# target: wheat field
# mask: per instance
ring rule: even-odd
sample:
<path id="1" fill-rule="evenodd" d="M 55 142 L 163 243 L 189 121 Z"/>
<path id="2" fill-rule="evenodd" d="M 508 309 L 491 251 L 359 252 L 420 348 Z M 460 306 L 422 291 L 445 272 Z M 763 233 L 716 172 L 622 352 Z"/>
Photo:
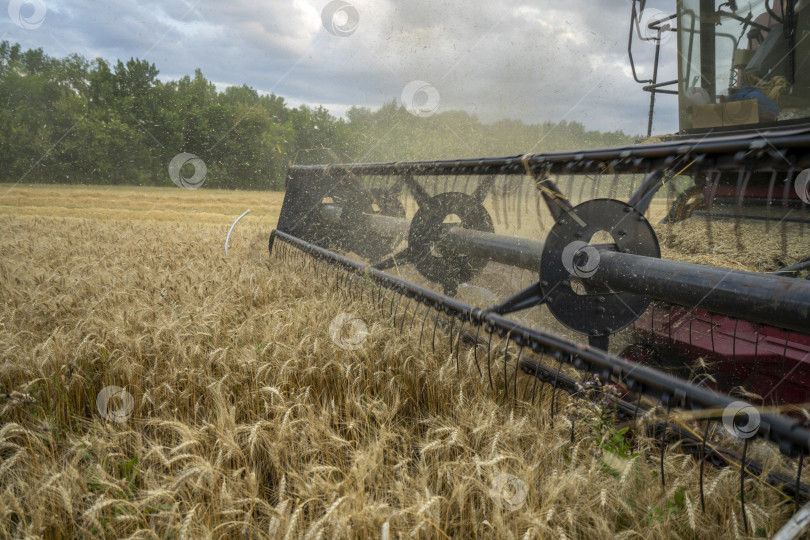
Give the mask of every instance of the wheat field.
<path id="1" fill-rule="evenodd" d="M 659 443 L 637 434 L 632 458 L 611 461 L 582 422 L 575 425 L 574 443 L 566 414 L 549 415 L 549 391 L 536 404 L 505 405 L 476 368 L 474 351 L 462 347 L 458 374 L 448 337 L 439 332 L 434 347 L 419 344 L 419 325 L 405 326 L 375 310 L 372 302 L 339 294 L 335 277 L 301 260 L 268 256 L 267 240 L 281 204 L 281 194 L 198 190 L 35 186 L 0 186 L 0 493 L 0 537 L 7 538 L 640 538 L 746 537 L 740 514 L 738 470 L 706 468 L 706 512 L 700 509 L 696 460 L 670 447 L 665 454 L 666 488 L 658 477 Z M 772 536 L 791 515 L 793 502 L 767 486 L 749 479 L 746 507 L 750 536 Z M 341 347 L 330 335 L 330 324 L 343 312 L 361 320 L 369 334 L 354 347 Z M 227 257 L 224 239 L 234 219 L 249 207 L 253 211 L 235 228 Z M 104 409 L 98 402 L 110 386 L 122 388 Z"/>

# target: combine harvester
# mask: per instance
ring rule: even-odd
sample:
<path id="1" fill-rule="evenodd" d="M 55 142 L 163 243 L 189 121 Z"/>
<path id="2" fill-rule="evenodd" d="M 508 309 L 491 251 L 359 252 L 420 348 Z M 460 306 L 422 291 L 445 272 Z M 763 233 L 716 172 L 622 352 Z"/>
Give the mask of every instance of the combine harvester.
<path id="1" fill-rule="evenodd" d="M 744 477 L 751 474 L 796 499 L 796 508 L 810 497 L 810 490 L 801 480 L 804 456 L 810 452 L 810 430 L 803 409 L 810 401 L 810 38 L 810 1 L 788 1 L 776 7 L 765 1 L 679 0 L 676 14 L 644 21 L 645 1 L 633 0 L 629 48 L 631 63 L 634 34 L 655 44 L 654 78 L 641 82 L 650 93 L 650 129 L 657 94 L 678 95 L 681 132 L 628 147 L 465 160 L 290 167 L 280 222 L 270 238 L 270 253 L 308 255 L 319 271 L 334 269 L 344 292 L 371 295 L 398 328 L 420 328 L 420 343 L 439 327 L 447 331 L 457 356 L 464 342 L 485 365 L 491 385 L 514 401 L 532 401 L 544 387 L 552 388 L 551 415 L 561 411 L 555 396 L 561 391 L 576 395 L 578 385 L 595 376 L 622 389 L 618 415 L 630 419 L 654 407 L 659 412 L 654 432 L 663 442 L 679 440 L 703 462 L 740 465 L 742 516 L 745 523 Z M 679 80 L 657 81 L 661 43 L 669 31 L 678 36 Z M 774 443 L 782 455 L 784 470 L 766 469 L 753 457 L 753 448 Z M 810 505 L 793 516 L 797 522 L 808 517 Z M 723 423 L 738 437 L 721 437 Z"/>

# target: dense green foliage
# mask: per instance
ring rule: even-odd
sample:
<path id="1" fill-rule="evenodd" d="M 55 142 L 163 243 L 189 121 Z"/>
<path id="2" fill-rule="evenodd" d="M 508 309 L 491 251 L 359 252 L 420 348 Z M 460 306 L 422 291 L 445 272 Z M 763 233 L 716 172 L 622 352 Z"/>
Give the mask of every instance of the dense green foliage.
<path id="1" fill-rule="evenodd" d="M 144 60 L 119 61 L 113 66 L 101 58 L 91 62 L 76 54 L 59 59 L 46 56 L 41 49 L 22 51 L 20 45 L 0 42 L 0 182 L 172 185 L 167 169 L 172 158 L 183 151 L 199 156 L 207 165 L 206 187 L 245 189 L 283 189 L 284 173 L 290 163 L 323 163 L 365 161 L 398 161 L 416 159 L 445 159 L 627 144 L 631 138 L 620 132 L 604 133 L 589 131 L 577 122 L 546 123 L 532 126 L 513 119 L 487 124 L 464 112 L 448 110 L 424 119 L 410 114 L 393 100 L 376 111 L 355 107 L 349 110 L 346 119 L 336 118 L 323 108 L 289 107 L 281 96 L 260 94 L 246 85 L 229 87 L 221 92 L 198 71 L 177 81 L 160 81 L 156 66 Z"/>

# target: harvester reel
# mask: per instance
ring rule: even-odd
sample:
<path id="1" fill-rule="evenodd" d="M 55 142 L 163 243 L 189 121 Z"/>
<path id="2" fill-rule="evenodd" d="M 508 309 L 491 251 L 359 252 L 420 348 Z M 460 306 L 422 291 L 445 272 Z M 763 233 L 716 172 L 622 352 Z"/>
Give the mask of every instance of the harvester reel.
<path id="1" fill-rule="evenodd" d="M 487 261 L 474 257 L 462 255 L 440 247 L 442 239 L 448 234 L 449 226 L 443 222 L 450 216 L 454 215 L 461 219 L 458 227 L 491 233 L 495 232 L 493 222 L 487 210 L 471 196 L 460 192 L 444 192 L 426 200 L 418 209 L 409 228 L 408 244 L 415 267 L 424 277 L 443 286 L 446 294 L 454 296 L 459 284 L 469 281 L 480 273 L 486 265 Z"/>
<path id="2" fill-rule="evenodd" d="M 621 201 L 610 199 L 594 199 L 581 204 L 561 216 L 552 228 L 544 245 L 540 271 L 542 292 L 549 310 L 562 324 L 574 331 L 595 337 L 608 336 L 628 326 L 644 312 L 651 301 L 647 296 L 613 291 L 599 282 L 598 275 L 601 249 L 651 257 L 660 258 L 660 248 L 653 229 L 642 213 Z M 613 239 L 614 244 L 597 246 L 589 243 L 598 231 L 606 231 Z"/>
<path id="3" fill-rule="evenodd" d="M 801 480 L 804 459 L 810 454 L 810 429 L 796 417 L 763 410 L 760 424 L 737 443 L 726 451 L 704 436 L 723 419 L 737 418 L 736 399 L 721 394 L 739 383 L 722 375 L 736 373 L 769 406 L 810 402 L 806 353 L 810 340 L 810 282 L 797 277 L 808 269 L 805 239 L 810 205 L 804 183 L 781 181 L 810 166 L 810 129 L 804 128 L 685 141 L 681 139 L 615 148 L 475 159 L 291 167 L 277 229 L 271 234 L 270 251 L 298 263 L 315 259 L 314 270 L 349 299 L 361 299 L 368 293 L 396 329 L 427 335 L 436 352 L 437 327 L 444 327 L 461 374 L 460 348 L 468 341 L 471 359 L 493 391 L 501 382 L 517 411 L 519 398 L 560 413 L 555 392 L 562 391 L 585 400 L 581 388 L 591 382 L 624 388 L 613 410 L 622 421 L 666 408 L 662 423 L 657 411 L 650 431 L 662 440 L 661 461 L 669 440 L 684 440 L 684 447 L 699 451 L 700 464 L 735 464 L 740 471 L 741 501 L 745 501 L 746 477 L 755 476 L 804 503 L 810 490 Z M 667 210 L 669 222 L 692 219 L 697 236 L 703 224 L 710 244 L 714 223 L 721 234 L 733 231 L 738 241 L 766 239 L 778 224 L 784 264 L 793 264 L 769 274 L 660 258 L 659 243 L 644 214 L 673 193 L 670 181 L 682 173 L 694 184 Z M 474 304 L 454 296 L 460 284 L 478 276 L 499 282 L 496 305 Z M 677 377 L 700 357 L 715 365 L 716 390 Z M 785 467 L 765 467 L 746 454 L 747 444 L 771 441 L 784 457 Z M 549 328 L 541 312 L 509 315 L 544 305 L 561 324 L 588 339 L 566 337 Z M 610 352 L 610 336 L 635 322 L 633 330 L 621 359 Z M 536 219 L 543 237 L 509 223 L 523 211 Z M 690 427 L 671 421 L 670 411 L 701 411 Z M 419 209 L 406 217 L 399 199 L 404 189 Z M 723 421 L 723 426 L 736 435 L 742 425 Z M 360 255 L 373 259 L 390 248 L 388 255 L 370 265 Z M 546 386 L 552 389 L 550 399 L 536 399 Z M 502 210 L 503 234 L 493 232 Z M 789 460 L 800 456 L 793 477 Z M 491 191 L 496 197 L 486 207 L 481 205 Z M 535 380 L 520 382 L 521 371 Z M 463 193 L 454 192 L 460 179 Z M 502 368 L 502 379 L 492 375 Z"/>

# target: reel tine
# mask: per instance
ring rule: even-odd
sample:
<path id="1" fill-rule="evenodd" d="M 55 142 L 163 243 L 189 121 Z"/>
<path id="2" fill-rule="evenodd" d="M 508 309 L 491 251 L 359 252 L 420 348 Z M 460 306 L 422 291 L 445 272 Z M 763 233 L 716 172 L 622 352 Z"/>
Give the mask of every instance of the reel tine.
<path id="1" fill-rule="evenodd" d="M 379 307 L 379 311 L 384 314 L 386 309 L 386 304 L 388 303 L 389 293 L 386 289 L 383 294 L 381 298 L 381 301 Z M 391 293 L 391 305 L 393 308 L 394 293 Z"/>
<path id="2" fill-rule="evenodd" d="M 502 196 L 502 209 L 504 222 L 504 226 L 509 230 L 509 219 L 508 200 L 507 202 L 508 196 L 509 178 L 507 177 L 504 182 Z"/>
<path id="3" fill-rule="evenodd" d="M 785 342 L 783 349 L 782 368 L 782 375 L 781 380 L 783 385 L 785 379 L 788 375 L 788 369 L 786 365 L 787 355 L 787 348 L 790 341 L 791 335 L 791 331 L 787 329 L 786 333 Z M 790 370 L 795 369 L 796 368 L 795 367 Z"/>
<path id="4" fill-rule="evenodd" d="M 523 192 L 524 210 L 527 216 L 530 215 L 530 198 L 539 199 L 540 197 L 538 196 L 537 189 L 532 187 L 526 182 L 521 182 L 521 189 Z"/>
<path id="5" fill-rule="evenodd" d="M 479 377 L 483 376 L 477 357 L 477 347 L 478 349 L 480 331 L 483 325 L 478 323 L 478 328 L 476 332 L 476 335 L 473 348 L 473 355 L 476 366 L 479 373 Z"/>
<path id="6" fill-rule="evenodd" d="M 388 317 L 393 316 L 394 324 L 396 324 L 396 314 L 398 311 L 399 305 L 401 301 L 403 295 L 400 293 L 393 293 L 391 300 L 391 306 L 392 310 Z M 397 299 L 396 307 L 394 307 L 394 299 L 396 295 Z"/>
<path id="7" fill-rule="evenodd" d="M 570 418 L 571 422 L 570 437 L 570 443 L 572 444 L 574 443 L 575 427 L 576 420 L 576 416 L 577 415 L 573 414 Z M 575 398 L 575 403 L 579 403 L 579 398 Z"/>
<path id="8" fill-rule="evenodd" d="M 384 313 L 385 308 L 385 304 L 387 300 L 387 291 L 381 290 L 378 298 L 377 309 L 379 312 Z"/>
<path id="9" fill-rule="evenodd" d="M 649 175 L 650 171 L 648 170 L 641 174 L 642 181 L 637 181 L 635 174 L 631 181 L 627 183 L 627 194 L 623 200 L 630 201 L 634 194 L 637 190 L 637 187 L 643 183 L 645 178 Z"/>
<path id="10" fill-rule="evenodd" d="M 414 322 L 415 322 L 415 318 L 420 307 L 421 307 L 421 304 L 417 299 L 413 314 L 411 322 L 409 328 L 409 332 L 412 331 Z"/>
<path id="11" fill-rule="evenodd" d="M 492 337 L 493 333 L 492 330 L 489 330 L 489 337 L 487 357 L 488 371 L 490 390 L 492 391 L 494 388 L 491 371 L 491 363 Z"/>
<path id="12" fill-rule="evenodd" d="M 364 300 L 366 291 L 367 291 L 368 287 L 364 286 L 363 280 L 359 277 L 355 277 L 352 281 L 355 289 L 359 294 L 359 298 L 361 302 Z"/>
<path id="13" fill-rule="evenodd" d="M 514 377 L 513 382 L 514 380 L 513 388 L 514 400 L 513 407 L 517 409 L 517 382 L 519 366 L 520 360 L 524 347 L 525 346 L 521 345 L 515 362 Z"/>
<path id="14" fill-rule="evenodd" d="M 435 341 L 436 331 L 441 313 L 441 310 L 437 309 L 437 314 L 434 323 L 432 338 L 432 351 L 434 355 L 435 353 Z"/>
<path id="15" fill-rule="evenodd" d="M 337 290 L 342 292 L 343 287 L 341 287 L 341 276 L 342 272 L 340 272 L 337 268 L 334 273 L 333 277 L 335 281 L 335 286 Z M 339 295 L 343 293 L 339 292 Z"/>
<path id="16" fill-rule="evenodd" d="M 553 383 L 552 395 L 551 400 L 551 410 L 552 426 L 555 414 L 556 404 L 556 391 L 558 387 L 558 382 L 562 367 L 563 363 L 563 359 L 561 354 L 555 354 L 555 357 L 558 356 L 559 363 L 558 366 Z"/>
<path id="17" fill-rule="evenodd" d="M 399 333 L 402 334 L 404 326 L 404 322 L 407 314 L 408 314 L 408 308 L 410 307 L 411 299 L 412 298 L 408 297 L 408 302 L 406 305 L 405 309 L 401 318 Z"/>
<path id="18" fill-rule="evenodd" d="M 498 190 L 495 182 L 493 181 L 492 187 L 488 191 L 492 192 L 491 202 L 491 206 L 493 211 L 493 219 L 495 223 L 499 225 L 503 225 L 505 223 L 501 217 L 501 210 L 499 205 L 500 201 L 498 199 Z"/>
<path id="19" fill-rule="evenodd" d="M 597 198 L 599 185 L 600 183 L 601 175 L 598 175 L 591 179 L 591 188 L 590 199 L 594 199 Z"/>
<path id="20" fill-rule="evenodd" d="M 619 181 L 619 173 L 615 172 L 609 189 L 608 198 L 615 199 Z"/>
<path id="21" fill-rule="evenodd" d="M 346 281 L 346 285 L 345 290 L 346 290 L 346 294 L 352 302 L 356 301 L 356 293 L 354 283 L 354 276 L 349 276 Z"/>
<path id="22" fill-rule="evenodd" d="M 450 317 L 449 342 L 449 346 L 451 354 L 452 356 L 453 346 L 453 334 L 455 323 L 455 317 L 451 316 Z"/>
<path id="23" fill-rule="evenodd" d="M 539 370 L 539 365 L 541 364 L 544 353 L 545 352 L 541 351 L 537 362 L 537 366 L 535 369 L 535 373 L 533 378 L 532 387 L 530 392 L 531 398 L 531 402 L 532 406 L 534 405 L 535 393 L 537 382 L 539 378 L 538 374 Z M 553 416 L 553 411 L 552 414 Z"/>
<path id="24" fill-rule="evenodd" d="M 588 178 L 589 177 L 585 176 L 582 178 L 582 182 L 580 188 L 578 202 L 582 202 L 585 200 L 584 196 L 586 187 L 588 182 Z"/>
<path id="25" fill-rule="evenodd" d="M 759 358 L 758 354 L 759 350 L 759 345 L 760 333 L 761 325 L 755 323 L 753 326 L 755 330 L 754 345 L 754 373 L 758 373 L 759 369 Z"/>
<path id="26" fill-rule="evenodd" d="M 710 193 L 707 201 L 706 202 L 706 223 L 707 241 L 709 249 L 714 249 L 714 241 L 712 231 L 712 221 L 711 214 L 717 190 L 721 177 L 721 171 L 715 171 L 715 179 L 710 189 Z"/>
<path id="27" fill-rule="evenodd" d="M 771 207 L 773 199 L 774 188 L 778 173 L 775 169 L 772 173 L 769 185 L 768 190 L 766 201 L 766 233 L 770 233 L 771 221 L 772 220 L 771 213 Z"/>
<path id="28" fill-rule="evenodd" d="M 705 421 L 706 424 L 700 449 L 699 479 L 699 484 L 700 496 L 702 512 L 705 514 L 704 476 L 704 467 L 707 456 L 705 452 L 707 442 L 710 423 L 710 419 Z"/>
<path id="29" fill-rule="evenodd" d="M 576 419 L 576 415 L 572 415 L 571 421 L 570 441 L 572 445 L 574 442 L 575 427 Z M 579 387 L 578 390 L 574 395 L 576 404 L 583 400 L 583 398 L 580 394 Z M 586 370 L 583 374 L 579 384 L 580 387 L 584 387 L 584 384 L 588 374 Z"/>
<path id="30" fill-rule="evenodd" d="M 737 332 L 739 321 L 739 319 L 735 319 L 734 325 L 734 329 L 732 335 L 732 362 L 736 362 L 736 352 L 737 340 L 738 340 L 737 336 Z"/>
<path id="31" fill-rule="evenodd" d="M 662 486 L 664 489 L 666 486 L 665 479 L 664 462 L 665 452 L 667 448 L 666 437 L 666 432 L 668 428 L 668 423 L 671 410 L 671 401 L 668 401 L 666 414 L 663 429 L 662 427 L 661 444 L 660 470 Z"/>
<path id="32" fill-rule="evenodd" d="M 740 472 L 740 494 L 741 512 L 745 533 L 748 534 L 748 522 L 745 507 L 744 484 L 746 473 L 746 457 L 749 439 L 745 437 L 743 444 L 742 458 Z"/>
<path id="33" fill-rule="evenodd" d="M 640 408 L 640 402 L 642 398 L 643 392 L 639 391 L 635 406 L 634 415 L 636 417 L 638 417 L 638 413 Z"/>
<path id="34" fill-rule="evenodd" d="M 537 219 L 541 234 L 547 234 L 546 230 L 546 226 L 543 218 L 544 214 L 542 208 L 542 197 L 538 195 L 534 197 L 535 201 L 535 208 Z"/>
<path id="35" fill-rule="evenodd" d="M 456 357 L 457 375 L 461 376 L 460 375 L 460 360 L 459 356 L 460 352 L 460 346 L 462 334 L 464 328 L 465 320 L 461 319 L 461 323 L 457 337 L 456 350 Z M 452 347 L 452 341 L 450 346 Z M 451 350 L 452 353 L 452 348 Z"/>
<path id="36" fill-rule="evenodd" d="M 573 185 L 575 181 L 575 176 L 576 175 L 572 174 L 569 177 L 568 186 L 566 192 L 563 194 L 570 199 L 568 200 L 572 199 L 573 193 Z"/>
<path id="37" fill-rule="evenodd" d="M 398 296 L 396 306 L 392 313 L 393 317 L 393 325 L 396 326 L 396 322 L 397 314 L 399 311 L 399 307 L 403 296 L 401 293 L 395 296 Z M 392 299 L 392 305 L 393 303 L 393 297 Z"/>
<path id="38" fill-rule="evenodd" d="M 795 510 L 797 513 L 799 510 L 800 503 L 799 501 L 801 492 L 800 489 L 804 455 L 803 451 L 799 456 L 799 460 L 797 470 L 795 486 L 795 494 L 794 498 Z"/>
<path id="39" fill-rule="evenodd" d="M 376 306 L 377 302 L 376 295 L 381 291 L 375 290 L 375 286 L 371 286 L 370 289 L 369 293 L 371 298 L 371 303 Z"/>
<path id="40" fill-rule="evenodd" d="M 496 182 L 497 178 L 495 175 L 489 175 L 481 178 L 473 193 L 473 197 L 479 204 L 483 204 L 493 186 Z"/>
<path id="41" fill-rule="evenodd" d="M 741 170 L 739 173 L 737 188 L 737 198 L 735 212 L 735 222 L 734 229 L 737 245 L 737 250 L 741 252 L 745 249 L 742 241 L 741 224 L 743 205 L 743 201 L 745 194 L 751 175 L 751 169 L 746 170 Z"/>
<path id="42" fill-rule="evenodd" d="M 507 375 L 508 351 L 510 340 L 510 334 L 507 334 L 506 339 L 506 343 L 504 349 L 504 356 L 503 360 L 504 364 L 504 381 L 505 393 L 504 400 L 502 404 L 504 404 L 508 398 L 508 377 Z"/>
<path id="43" fill-rule="evenodd" d="M 425 314 L 423 318 L 423 321 L 421 327 L 419 339 L 419 347 L 421 347 L 422 340 L 424 328 L 426 323 L 427 316 L 430 311 L 430 307 L 426 306 Z"/>
<path id="44" fill-rule="evenodd" d="M 794 181 L 793 183 L 795 170 L 791 167 L 786 181 L 783 196 L 783 206 L 785 211 L 785 215 L 781 221 L 781 247 L 783 260 L 786 256 L 788 243 L 787 232 L 788 223 L 787 216 L 790 211 L 789 208 L 789 202 L 790 194 L 793 189 Z"/>

